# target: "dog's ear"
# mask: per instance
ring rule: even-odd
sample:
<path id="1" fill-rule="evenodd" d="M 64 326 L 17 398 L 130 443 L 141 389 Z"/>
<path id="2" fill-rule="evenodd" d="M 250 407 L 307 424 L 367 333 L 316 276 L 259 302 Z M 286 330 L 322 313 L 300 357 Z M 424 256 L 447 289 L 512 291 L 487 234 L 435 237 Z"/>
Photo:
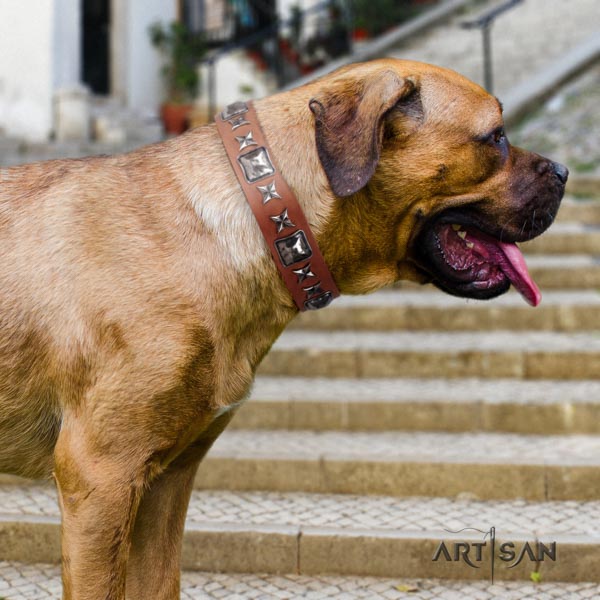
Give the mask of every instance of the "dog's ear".
<path id="1" fill-rule="evenodd" d="M 384 118 L 388 112 L 404 99 L 414 96 L 416 89 L 414 80 L 402 78 L 391 69 L 362 80 L 350 79 L 341 81 L 332 89 L 310 100 L 309 107 L 315 117 L 316 143 L 319 158 L 334 193 L 339 196 L 347 196 L 363 188 L 371 178 L 378 164 L 384 134 Z"/>

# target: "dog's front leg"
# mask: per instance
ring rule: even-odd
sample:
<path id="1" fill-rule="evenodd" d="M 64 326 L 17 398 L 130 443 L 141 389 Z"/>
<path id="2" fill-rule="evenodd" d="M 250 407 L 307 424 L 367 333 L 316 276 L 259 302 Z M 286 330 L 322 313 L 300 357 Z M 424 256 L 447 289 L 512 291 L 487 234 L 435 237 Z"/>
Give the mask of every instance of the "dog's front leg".
<path id="1" fill-rule="evenodd" d="M 156 478 L 142 497 L 135 522 L 127 573 L 127 600 L 178 600 L 180 596 L 180 564 L 182 541 L 186 514 L 195 476 L 199 463 L 234 415 L 233 409 L 215 419 L 197 439 L 168 465 L 165 471 Z"/>
<path id="2" fill-rule="evenodd" d="M 68 600 L 122 600 L 125 596 L 125 578 L 132 528 L 145 483 L 149 480 L 152 466 L 147 457 L 115 439 L 110 431 L 105 432 L 101 445 L 91 431 L 90 423 L 82 419 L 66 415 L 55 450 L 55 473 L 62 516 L 61 532 L 63 576 L 63 599 Z"/>
<path id="3" fill-rule="evenodd" d="M 160 600 L 179 600 L 180 586 L 180 562 L 182 539 L 186 513 L 199 460 L 180 467 L 171 467 L 154 481 L 144 495 L 136 518 L 127 570 L 127 600 L 143 600 L 149 598 Z"/>

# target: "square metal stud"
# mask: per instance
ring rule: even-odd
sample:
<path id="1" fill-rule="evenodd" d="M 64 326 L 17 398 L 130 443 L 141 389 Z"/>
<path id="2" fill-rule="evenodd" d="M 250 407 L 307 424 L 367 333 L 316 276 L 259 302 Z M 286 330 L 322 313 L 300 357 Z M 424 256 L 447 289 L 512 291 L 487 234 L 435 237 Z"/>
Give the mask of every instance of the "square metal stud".
<path id="1" fill-rule="evenodd" d="M 226 121 L 230 119 L 235 116 L 248 112 L 248 105 L 244 102 L 236 102 L 229 105 L 222 111 L 221 116 L 222 120 Z"/>
<path id="2" fill-rule="evenodd" d="M 257 149 L 242 155 L 238 157 L 238 161 L 242 168 L 245 177 L 248 183 L 253 183 L 263 178 L 274 174 L 275 170 L 267 151 L 263 146 Z"/>
<path id="3" fill-rule="evenodd" d="M 305 234 L 301 229 L 290 236 L 276 240 L 275 245 L 280 258 L 284 266 L 289 266 L 307 259 L 312 255 L 312 251 Z"/>

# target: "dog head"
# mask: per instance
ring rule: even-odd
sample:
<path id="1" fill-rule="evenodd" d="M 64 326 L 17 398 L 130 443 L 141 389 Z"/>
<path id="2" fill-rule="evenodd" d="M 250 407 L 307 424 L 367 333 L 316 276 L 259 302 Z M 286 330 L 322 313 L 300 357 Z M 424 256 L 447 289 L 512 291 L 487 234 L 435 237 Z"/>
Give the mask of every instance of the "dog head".
<path id="1" fill-rule="evenodd" d="M 320 240 L 342 292 L 363 293 L 401 279 L 433 283 L 450 294 L 481 299 L 492 298 L 504 292 L 513 284 L 529 303 L 536 305 L 541 298 L 516 244 L 539 235 L 553 222 L 563 195 L 568 172 L 565 167 L 539 155 L 511 146 L 505 134 L 500 102 L 477 85 L 454 72 L 422 63 L 388 59 L 346 67 L 318 81 L 309 105 L 314 116 L 315 140 L 320 162 L 335 197 L 335 208 Z"/>

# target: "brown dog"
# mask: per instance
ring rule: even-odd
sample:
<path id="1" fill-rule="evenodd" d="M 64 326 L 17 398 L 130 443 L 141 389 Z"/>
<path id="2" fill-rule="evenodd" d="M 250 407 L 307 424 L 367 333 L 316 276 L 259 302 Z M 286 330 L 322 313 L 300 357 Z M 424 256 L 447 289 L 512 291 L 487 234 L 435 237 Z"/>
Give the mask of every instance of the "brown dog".
<path id="1" fill-rule="evenodd" d="M 0 469 L 30 477 L 55 476 L 61 502 L 64 598 L 84 599 L 176 598 L 179 592 L 179 557 L 186 509 L 197 465 L 248 393 L 257 365 L 297 310 L 278 274 L 213 126 L 206 126 L 181 137 L 120 156 L 46 162 L 1 171 L 0 264 Z M 454 72 L 419 63 L 385 60 L 347 67 L 306 86 L 256 102 L 257 112 L 277 165 L 298 198 L 341 292 L 355 294 L 370 292 L 398 280 L 431 281 L 450 293 L 485 299 L 503 293 L 512 282 L 531 303 L 538 303 L 537 291 L 513 242 L 538 236 L 552 222 L 564 191 L 567 169 L 539 156 L 510 146 L 504 135 L 501 108 L 496 98 Z"/>

